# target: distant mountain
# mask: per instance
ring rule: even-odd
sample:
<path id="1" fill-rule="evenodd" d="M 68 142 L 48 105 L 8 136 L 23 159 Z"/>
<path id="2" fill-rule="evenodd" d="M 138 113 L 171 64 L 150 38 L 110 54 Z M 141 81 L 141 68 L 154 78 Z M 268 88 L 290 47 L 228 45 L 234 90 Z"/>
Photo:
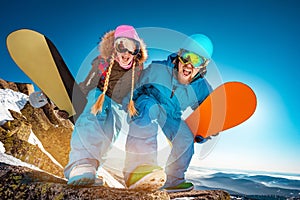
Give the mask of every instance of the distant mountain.
<path id="1" fill-rule="evenodd" d="M 274 197 L 286 199 L 289 198 L 296 199 L 300 199 L 300 175 L 297 177 L 294 175 L 287 178 L 287 174 L 283 174 L 281 178 L 277 172 L 273 177 L 271 173 L 267 175 L 260 175 L 255 172 L 224 171 L 210 170 L 210 172 L 206 171 L 206 175 L 203 177 L 203 173 L 200 173 L 203 169 L 195 166 L 190 168 L 188 175 L 188 179 L 196 184 L 196 189 L 220 189 L 228 191 L 232 195 L 242 195 L 247 197 L 260 196 L 260 198 L 267 197 Z M 202 175 L 194 175 L 196 174 L 202 174 Z"/>

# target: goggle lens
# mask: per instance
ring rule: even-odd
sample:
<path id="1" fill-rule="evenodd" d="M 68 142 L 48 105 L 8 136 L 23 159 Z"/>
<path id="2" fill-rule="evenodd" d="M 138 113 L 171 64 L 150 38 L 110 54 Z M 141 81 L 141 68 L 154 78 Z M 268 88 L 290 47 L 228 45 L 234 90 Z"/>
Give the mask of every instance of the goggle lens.
<path id="1" fill-rule="evenodd" d="M 138 54 L 139 50 L 139 43 L 135 41 L 128 38 L 117 38 L 115 41 L 115 47 L 116 51 L 120 52 L 118 53 L 123 53 L 128 52 L 133 55 L 134 55 Z"/>
<path id="2" fill-rule="evenodd" d="M 204 57 L 192 52 L 184 50 L 181 50 L 180 54 L 179 55 L 179 59 L 181 63 L 186 64 L 191 64 L 194 66 L 192 67 L 198 68 L 208 60 Z"/>

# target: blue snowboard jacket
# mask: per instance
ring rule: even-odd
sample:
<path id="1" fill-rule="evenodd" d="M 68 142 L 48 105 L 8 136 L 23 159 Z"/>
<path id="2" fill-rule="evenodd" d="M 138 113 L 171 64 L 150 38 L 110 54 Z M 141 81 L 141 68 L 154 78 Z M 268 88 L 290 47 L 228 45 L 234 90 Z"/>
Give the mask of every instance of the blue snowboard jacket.
<path id="1" fill-rule="evenodd" d="M 168 117 L 176 119 L 181 118 L 183 111 L 189 107 L 195 110 L 210 93 L 212 90 L 212 88 L 205 78 L 199 77 L 195 78 L 190 84 L 186 85 L 180 84 L 174 74 L 174 70 L 175 65 L 171 62 L 176 58 L 177 54 L 170 54 L 167 60 L 163 61 L 153 61 L 150 66 L 145 69 L 142 73 L 139 82 L 136 87 L 133 98 L 137 105 L 137 110 L 141 109 L 138 106 L 140 101 L 141 101 L 145 98 L 150 97 L 154 98 L 157 102 L 160 105 L 166 110 Z"/>

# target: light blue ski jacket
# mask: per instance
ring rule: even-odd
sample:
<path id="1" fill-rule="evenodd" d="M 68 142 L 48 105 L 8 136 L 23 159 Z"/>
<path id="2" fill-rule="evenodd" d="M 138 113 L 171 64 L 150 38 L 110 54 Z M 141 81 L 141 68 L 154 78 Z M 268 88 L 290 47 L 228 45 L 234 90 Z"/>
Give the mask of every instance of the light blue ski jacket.
<path id="1" fill-rule="evenodd" d="M 184 85 L 178 82 L 177 78 L 174 75 L 174 64 L 171 62 L 176 58 L 176 54 L 169 55 L 167 60 L 163 61 L 153 61 L 151 65 L 144 70 L 142 74 L 139 82 L 134 93 L 133 99 L 137 105 L 138 109 L 139 102 L 143 100 L 143 98 L 152 97 L 166 110 L 168 116 L 175 119 L 181 118 L 182 112 L 190 106 L 193 110 L 196 109 L 209 94 L 212 90 L 212 88 L 209 84 L 205 78 L 197 77 L 188 85 Z"/>

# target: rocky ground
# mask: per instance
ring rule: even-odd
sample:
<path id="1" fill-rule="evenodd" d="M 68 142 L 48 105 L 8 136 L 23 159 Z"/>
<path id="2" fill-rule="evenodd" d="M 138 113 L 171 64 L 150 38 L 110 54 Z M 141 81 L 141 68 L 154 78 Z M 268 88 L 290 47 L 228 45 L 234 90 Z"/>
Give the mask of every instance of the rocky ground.
<path id="1" fill-rule="evenodd" d="M 10 110 L 14 120 L 7 122 L 0 127 L 0 141 L 3 145 L 6 154 L 37 167 L 36 169 L 23 166 L 16 166 L 9 164 L 1 157 L 0 164 L 0 193 L 1 199 L 176 199 L 184 197 L 192 199 L 230 199 L 229 194 L 225 191 L 212 190 L 204 191 L 194 191 L 183 193 L 178 193 L 168 194 L 163 191 L 152 192 L 110 188 L 102 186 L 86 187 L 77 188 L 66 185 L 66 181 L 63 176 L 63 167 L 68 163 L 68 156 L 70 149 L 70 140 L 73 128 L 73 124 L 67 119 L 62 118 L 53 104 L 48 104 L 41 108 L 33 108 L 28 102 L 20 113 L 16 112 Z M 0 89 L 8 88 L 28 95 L 34 91 L 33 85 L 29 84 L 9 82 L 0 79 Z M 40 146 L 29 141 L 32 133 L 43 143 L 44 151 Z"/>

